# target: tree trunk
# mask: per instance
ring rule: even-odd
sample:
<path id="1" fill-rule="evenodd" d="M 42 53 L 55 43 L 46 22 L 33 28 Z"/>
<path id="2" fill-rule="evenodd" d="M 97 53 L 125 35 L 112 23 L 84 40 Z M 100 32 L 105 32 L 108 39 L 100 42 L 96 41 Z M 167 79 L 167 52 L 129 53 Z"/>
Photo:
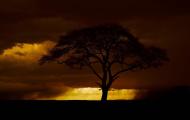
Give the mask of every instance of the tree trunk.
<path id="1" fill-rule="evenodd" d="M 102 102 L 106 102 L 107 100 L 108 93 L 108 89 L 106 88 L 107 89 L 103 88 L 102 89 L 102 96 L 101 100 Z"/>

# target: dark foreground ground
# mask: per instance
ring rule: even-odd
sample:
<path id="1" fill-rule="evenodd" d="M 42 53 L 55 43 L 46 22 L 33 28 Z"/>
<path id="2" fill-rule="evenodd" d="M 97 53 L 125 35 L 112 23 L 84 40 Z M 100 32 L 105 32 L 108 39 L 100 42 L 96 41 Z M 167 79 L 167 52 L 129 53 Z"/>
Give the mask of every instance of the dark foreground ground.
<path id="1" fill-rule="evenodd" d="M 133 117 L 148 117 L 153 115 L 154 116 L 159 117 L 165 115 L 175 116 L 175 115 L 184 117 L 190 119 L 190 101 L 158 101 L 154 101 L 142 100 L 140 101 L 109 101 L 106 103 L 101 103 L 98 101 L 1 101 L 0 103 L 0 107 L 1 111 L 0 115 L 2 115 L 9 114 L 5 116 L 8 117 L 21 117 L 28 116 L 25 118 L 37 116 L 36 117 L 42 116 L 46 117 L 53 116 L 53 118 L 58 116 L 63 118 L 65 117 L 74 118 L 90 116 L 93 118 L 102 118 L 103 116 L 107 118 L 111 118 L 116 117 L 121 119 L 124 117 L 128 117 L 126 118 Z"/>
<path id="2" fill-rule="evenodd" d="M 130 116 L 134 117 L 149 116 L 153 115 L 157 117 L 164 114 L 173 116 L 178 115 L 180 115 L 180 117 L 185 117 L 190 119 L 190 95 L 189 88 L 187 91 L 186 89 L 180 90 L 176 89 L 171 91 L 162 93 L 163 92 L 158 92 L 157 95 L 151 95 L 151 93 L 147 98 L 143 100 L 129 101 L 118 100 L 114 101 L 109 101 L 106 103 L 102 103 L 99 101 L 40 101 L 29 101 L 31 100 L 23 101 L 0 101 L 0 115 L 9 114 L 7 117 L 12 116 L 13 113 L 17 115 L 17 116 L 21 116 L 26 115 L 30 117 L 37 115 L 41 115 L 46 116 L 50 115 L 56 117 L 54 116 L 59 116 L 63 117 L 67 116 L 71 117 L 86 116 L 97 117 L 101 118 L 102 115 L 108 117 L 108 118 L 114 116 L 121 117 L 125 116 L 129 117 Z"/>

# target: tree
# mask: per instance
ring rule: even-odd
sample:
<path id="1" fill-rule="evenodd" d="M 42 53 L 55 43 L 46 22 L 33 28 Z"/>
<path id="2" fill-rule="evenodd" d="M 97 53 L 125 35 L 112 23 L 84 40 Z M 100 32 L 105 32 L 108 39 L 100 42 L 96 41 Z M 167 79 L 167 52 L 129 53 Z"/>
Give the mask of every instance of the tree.
<path id="1" fill-rule="evenodd" d="M 119 75 L 122 73 L 135 70 L 139 70 L 146 69 L 152 67 L 158 67 L 168 60 L 167 55 L 165 51 L 159 48 L 151 46 L 152 47 L 146 47 L 138 41 L 138 39 L 131 34 L 127 29 L 119 25 L 115 24 L 108 24 L 104 25 L 100 25 L 96 26 L 73 31 L 61 37 L 60 39 L 54 48 L 50 50 L 48 55 L 44 55 L 40 60 L 40 64 L 51 61 L 55 61 L 60 64 L 65 64 L 73 68 L 80 68 L 87 67 L 98 77 L 97 85 L 101 88 L 102 92 L 102 96 L 101 100 L 106 102 L 107 98 L 108 92 L 113 82 L 118 79 Z"/>

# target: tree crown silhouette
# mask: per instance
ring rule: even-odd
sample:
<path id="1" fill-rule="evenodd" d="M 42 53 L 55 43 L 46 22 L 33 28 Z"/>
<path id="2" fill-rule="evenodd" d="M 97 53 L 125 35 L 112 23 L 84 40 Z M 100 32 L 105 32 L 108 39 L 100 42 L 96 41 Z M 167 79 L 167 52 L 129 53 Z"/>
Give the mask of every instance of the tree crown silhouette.
<path id="1" fill-rule="evenodd" d="M 127 29 L 119 25 L 115 24 L 107 24 L 105 25 L 101 25 L 82 29 L 73 31 L 61 37 L 57 44 L 54 48 L 50 50 L 48 55 L 44 55 L 40 60 L 40 64 L 51 61 L 55 61 L 60 64 L 65 64 L 73 68 L 79 68 L 88 67 L 97 76 L 99 80 L 97 83 L 102 90 L 102 99 L 103 101 L 107 100 L 108 91 L 114 81 L 118 78 L 121 73 L 129 71 L 136 70 L 146 69 L 152 67 L 158 67 L 162 65 L 165 61 L 169 61 L 165 50 L 158 48 L 153 46 L 147 47 L 140 43 L 137 38 L 130 33 Z"/>

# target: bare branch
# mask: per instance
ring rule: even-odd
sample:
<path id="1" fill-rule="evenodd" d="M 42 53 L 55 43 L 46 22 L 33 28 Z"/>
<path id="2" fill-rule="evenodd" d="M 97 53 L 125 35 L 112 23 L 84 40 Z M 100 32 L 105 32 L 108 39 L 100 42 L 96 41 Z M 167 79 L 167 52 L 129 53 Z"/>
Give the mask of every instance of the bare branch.
<path id="1" fill-rule="evenodd" d="M 87 65 L 97 77 L 101 80 L 103 80 L 103 79 L 93 67 L 91 64 L 87 64 Z"/>
<path id="2" fill-rule="evenodd" d="M 125 69 L 123 69 L 117 72 L 113 75 L 113 79 L 115 79 L 118 75 L 122 73 L 133 69 L 138 67 L 138 65 L 133 65 Z"/>
<path id="3" fill-rule="evenodd" d="M 57 60 L 57 62 L 56 60 L 57 64 L 64 64 L 65 62 L 66 61 L 61 61 Z"/>
<path id="4" fill-rule="evenodd" d="M 114 81 L 119 78 L 119 76 L 115 76 L 113 79 L 113 81 Z"/>
<path id="5" fill-rule="evenodd" d="M 102 65 L 103 62 L 100 57 L 99 57 L 95 54 L 89 52 L 91 51 L 87 49 L 89 48 L 83 47 L 83 49 L 88 53 L 86 54 L 94 58 L 96 58 Z"/>

